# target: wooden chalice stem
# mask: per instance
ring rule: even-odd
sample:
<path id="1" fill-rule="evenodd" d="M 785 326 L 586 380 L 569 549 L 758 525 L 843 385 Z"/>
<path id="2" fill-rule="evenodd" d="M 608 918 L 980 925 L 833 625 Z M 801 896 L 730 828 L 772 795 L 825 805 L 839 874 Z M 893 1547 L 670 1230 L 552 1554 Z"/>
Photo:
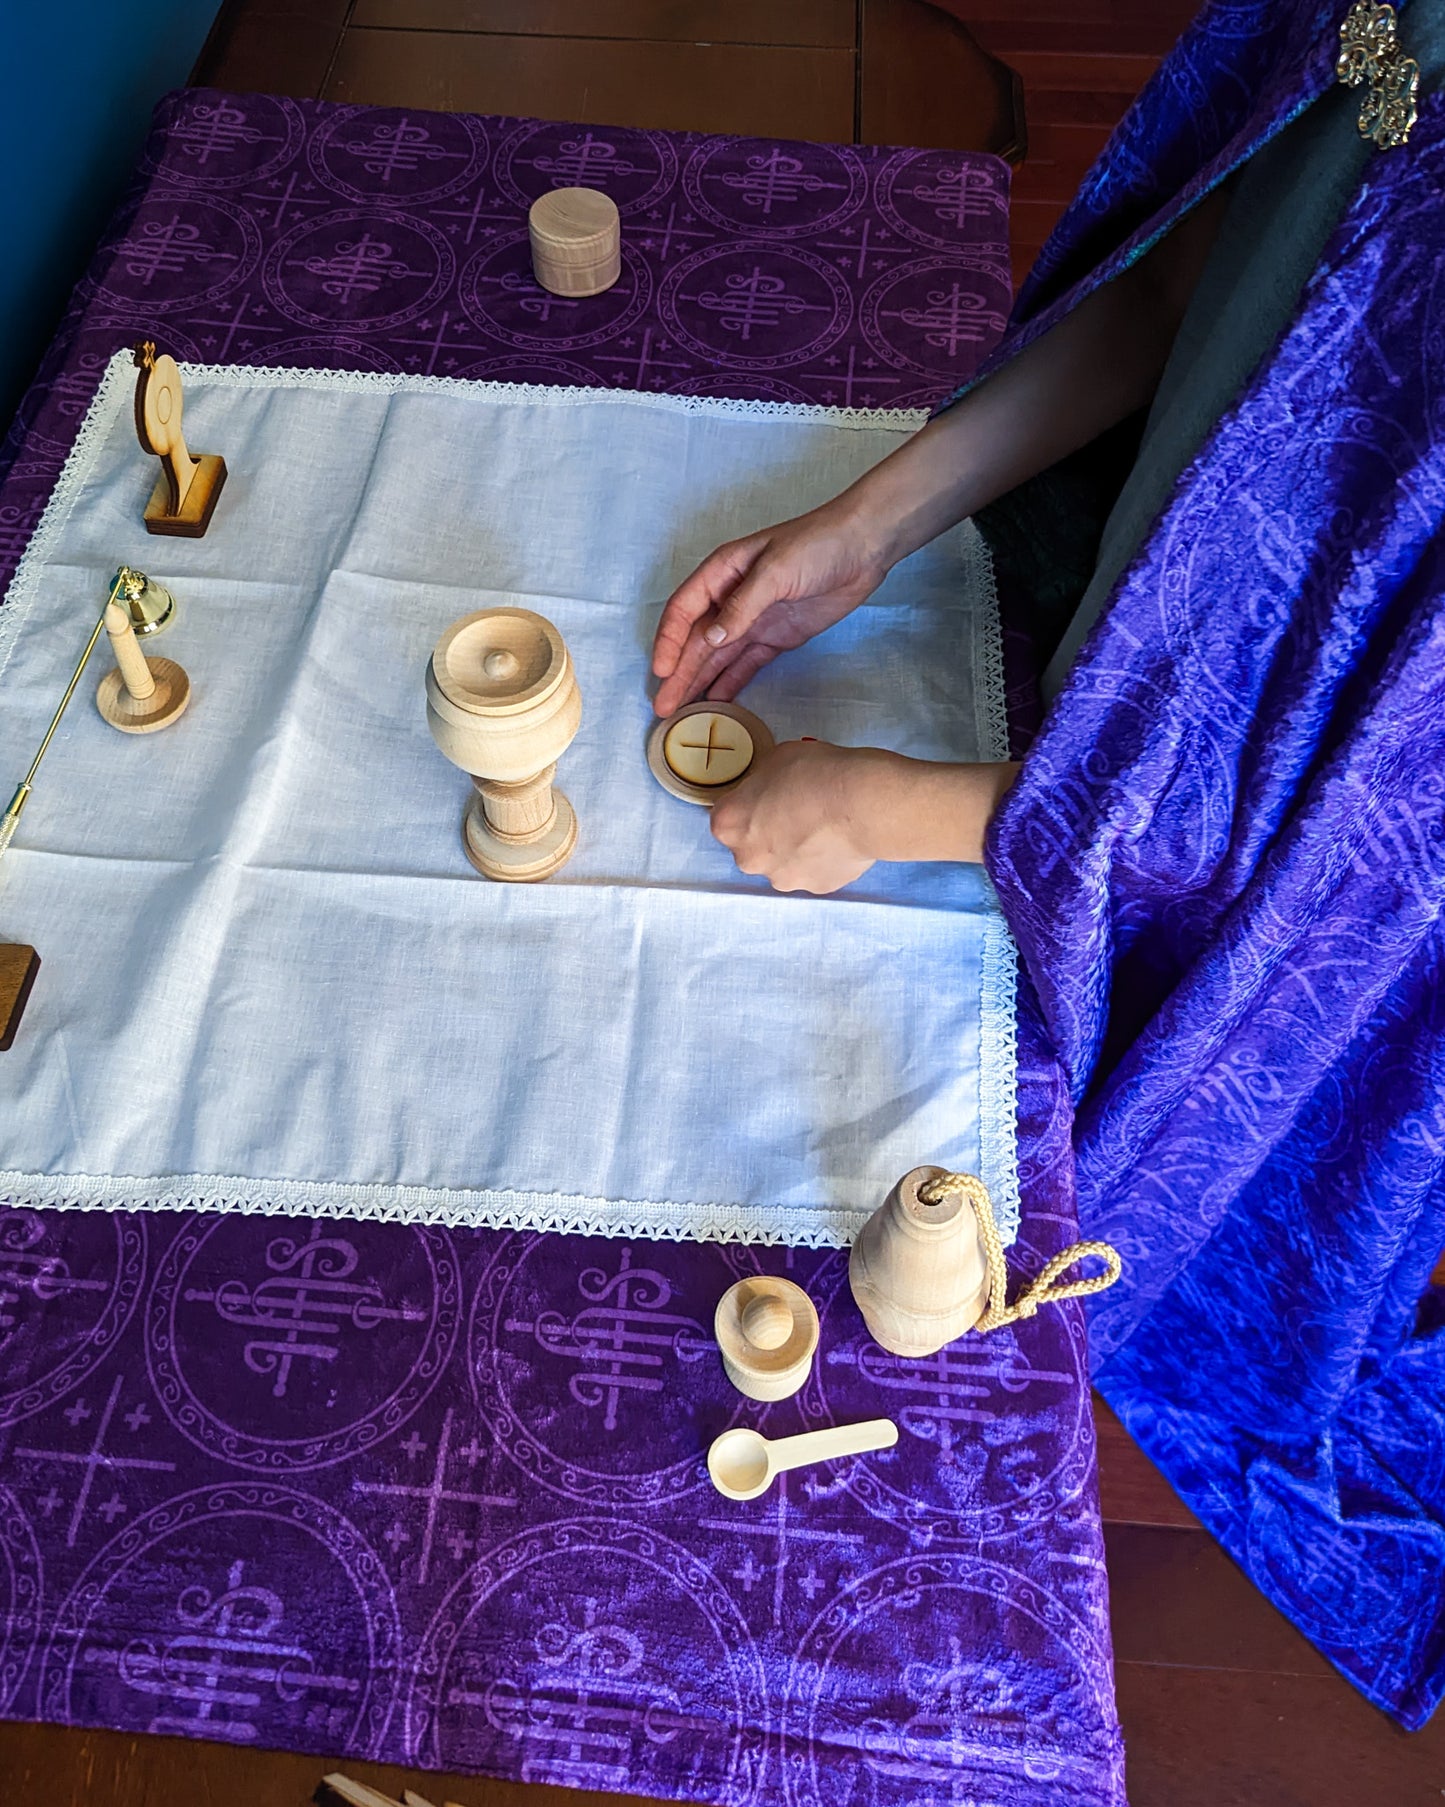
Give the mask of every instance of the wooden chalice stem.
<path id="1" fill-rule="evenodd" d="M 533 778 L 517 782 L 501 782 L 473 776 L 473 783 L 480 796 L 485 817 L 492 831 L 503 840 L 527 841 L 534 838 L 548 827 L 557 812 L 553 787 L 557 766 L 555 761 Z"/>

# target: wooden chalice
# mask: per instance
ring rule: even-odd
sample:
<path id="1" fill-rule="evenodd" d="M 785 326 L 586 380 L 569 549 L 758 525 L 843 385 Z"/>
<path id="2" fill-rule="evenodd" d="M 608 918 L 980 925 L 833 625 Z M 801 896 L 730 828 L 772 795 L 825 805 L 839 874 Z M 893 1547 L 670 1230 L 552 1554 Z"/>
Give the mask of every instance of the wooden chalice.
<path id="1" fill-rule="evenodd" d="M 473 866 L 487 878 L 526 883 L 546 878 L 564 866 L 577 842 L 577 821 L 567 797 L 553 787 L 556 763 L 576 735 L 581 719 L 581 699 L 568 649 L 554 625 L 527 609 L 502 607 L 471 614 L 450 625 L 435 647 L 426 674 L 427 718 L 433 736 L 444 756 L 472 777 L 476 792 L 463 816 L 463 847 Z"/>

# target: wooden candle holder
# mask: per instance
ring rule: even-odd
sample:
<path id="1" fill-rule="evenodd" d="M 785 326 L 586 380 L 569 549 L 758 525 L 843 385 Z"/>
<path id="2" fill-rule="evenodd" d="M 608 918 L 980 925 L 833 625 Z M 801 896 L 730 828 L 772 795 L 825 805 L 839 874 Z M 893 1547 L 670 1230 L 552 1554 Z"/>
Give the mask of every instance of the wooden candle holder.
<path id="1" fill-rule="evenodd" d="M 939 1167 L 925 1166 L 913 1169 L 899 1181 L 856 1238 L 849 1257 L 850 1288 L 874 1340 L 891 1353 L 912 1358 L 932 1354 L 976 1326 L 989 1303 L 990 1271 L 975 1206 L 957 1190 L 933 1204 L 923 1202 L 919 1191 L 945 1172 Z"/>
<path id="2" fill-rule="evenodd" d="M 619 279 L 621 265 L 620 218 L 616 204 L 606 194 L 585 187 L 554 189 L 537 200 L 529 210 L 528 223 L 534 274 L 540 286 L 562 297 L 581 298 L 604 292 Z"/>
<path id="3" fill-rule="evenodd" d="M 224 459 L 214 454 L 191 455 L 182 431 L 183 397 L 179 367 L 169 354 L 158 354 L 154 342 L 146 340 L 135 348 L 134 360 L 139 372 L 135 397 L 135 425 L 142 450 L 161 458 L 162 468 L 143 516 L 148 533 L 183 537 L 202 537 L 206 532 L 227 475 Z"/>
<path id="4" fill-rule="evenodd" d="M 114 600 L 106 608 L 105 625 L 118 665 L 103 677 L 97 690 L 97 707 L 106 721 L 123 732 L 145 735 L 170 725 L 185 711 L 191 697 L 188 673 L 174 661 L 164 658 L 147 659 L 140 647 L 129 614 Z"/>
<path id="5" fill-rule="evenodd" d="M 793 1282 L 769 1275 L 740 1280 L 723 1295 L 715 1311 L 714 1329 L 727 1377 L 738 1390 L 754 1400 L 775 1401 L 790 1397 L 801 1389 L 809 1375 L 819 1339 L 818 1314 L 807 1294 Z"/>
<path id="6" fill-rule="evenodd" d="M 578 822 L 567 798 L 552 786 L 557 761 L 575 736 L 581 721 L 581 699 L 569 653 L 557 629 L 537 613 L 519 608 L 497 608 L 468 615 L 449 626 L 434 650 L 426 675 L 427 721 L 442 754 L 472 777 L 476 792 L 462 819 L 463 846 L 470 863 L 486 877 L 515 883 L 547 878 L 564 865 L 575 847 Z"/>

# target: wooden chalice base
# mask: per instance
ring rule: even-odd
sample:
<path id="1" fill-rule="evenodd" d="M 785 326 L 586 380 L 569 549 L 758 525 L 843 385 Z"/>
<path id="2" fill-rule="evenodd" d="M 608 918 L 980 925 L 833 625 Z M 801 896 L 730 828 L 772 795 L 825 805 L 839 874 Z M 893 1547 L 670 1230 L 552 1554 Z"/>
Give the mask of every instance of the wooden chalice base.
<path id="1" fill-rule="evenodd" d="M 650 771 L 664 789 L 681 800 L 709 807 L 735 789 L 751 775 L 760 760 L 774 750 L 776 744 L 770 729 L 755 715 L 738 704 L 704 699 L 686 705 L 670 716 L 656 721 L 648 736 L 646 755 Z M 680 777 L 668 764 L 664 752 L 664 740 L 674 725 L 690 716 L 704 713 L 716 714 L 737 721 L 746 729 L 753 742 L 753 758 L 748 767 L 734 779 L 724 784 L 708 786 L 693 783 Z"/>
<path id="2" fill-rule="evenodd" d="M 144 520 L 148 533 L 176 537 L 201 537 L 206 533 L 227 476 L 225 461 L 220 455 L 198 454 L 196 471 L 188 488 L 180 510 L 173 516 L 169 511 L 169 479 L 163 467 L 144 512 Z"/>
<path id="3" fill-rule="evenodd" d="M 169 659 L 155 657 L 147 661 L 155 686 L 154 694 L 144 699 L 136 698 L 127 690 L 118 667 L 113 669 L 102 679 L 97 691 L 97 707 L 106 721 L 123 732 L 141 734 L 154 732 L 174 722 L 187 708 L 191 693 L 188 675 L 182 667 Z"/>
<path id="4" fill-rule="evenodd" d="M 577 818 L 569 801 L 561 791 L 553 789 L 555 812 L 549 824 L 536 836 L 522 841 L 499 835 L 487 821 L 480 796 L 474 797 L 464 814 L 462 825 L 462 846 L 472 866 L 486 878 L 507 882 L 535 882 L 551 876 L 567 862 L 574 850 L 578 835 Z"/>

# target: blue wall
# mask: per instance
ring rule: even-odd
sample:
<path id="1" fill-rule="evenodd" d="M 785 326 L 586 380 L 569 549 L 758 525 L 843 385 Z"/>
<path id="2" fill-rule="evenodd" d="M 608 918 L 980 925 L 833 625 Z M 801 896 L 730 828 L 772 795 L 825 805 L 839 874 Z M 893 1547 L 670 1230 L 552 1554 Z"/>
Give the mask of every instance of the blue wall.
<path id="1" fill-rule="evenodd" d="M 219 0 L 0 0 L 0 436 L 32 375 L 111 208 L 122 193 L 146 132 L 152 107 L 163 92 L 184 83 L 219 8 Z"/>

